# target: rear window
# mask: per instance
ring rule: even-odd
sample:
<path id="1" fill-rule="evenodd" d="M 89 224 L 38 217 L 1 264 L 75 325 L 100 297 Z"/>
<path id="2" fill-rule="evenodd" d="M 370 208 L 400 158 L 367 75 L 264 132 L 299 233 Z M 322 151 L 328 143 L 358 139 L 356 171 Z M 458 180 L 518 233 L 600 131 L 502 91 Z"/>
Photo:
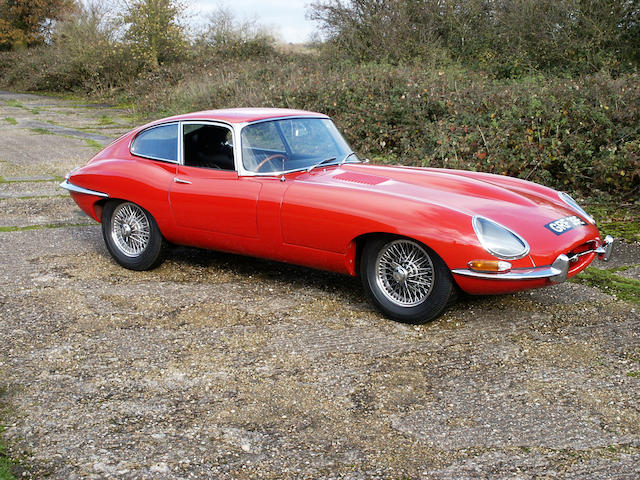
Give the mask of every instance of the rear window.
<path id="1" fill-rule="evenodd" d="M 160 160 L 174 162 L 178 162 L 178 124 L 174 123 L 150 128 L 139 134 L 134 140 L 131 146 L 131 153 L 134 155 Z"/>

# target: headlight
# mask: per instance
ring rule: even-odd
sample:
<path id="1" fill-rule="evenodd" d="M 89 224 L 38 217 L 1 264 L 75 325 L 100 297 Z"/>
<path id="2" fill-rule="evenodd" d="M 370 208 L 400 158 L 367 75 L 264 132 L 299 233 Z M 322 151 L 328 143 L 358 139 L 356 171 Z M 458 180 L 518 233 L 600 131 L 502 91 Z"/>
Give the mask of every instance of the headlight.
<path id="1" fill-rule="evenodd" d="M 595 225 L 596 223 L 594 219 L 583 209 L 579 206 L 577 202 L 568 194 L 564 192 L 559 192 L 559 198 L 571 207 L 575 211 L 585 218 L 586 220 Z"/>
<path id="2" fill-rule="evenodd" d="M 483 248 L 496 257 L 506 260 L 520 259 L 529 253 L 529 246 L 525 240 L 515 233 L 503 226 L 493 221 L 476 215 L 473 219 L 473 226 L 476 234 Z"/>

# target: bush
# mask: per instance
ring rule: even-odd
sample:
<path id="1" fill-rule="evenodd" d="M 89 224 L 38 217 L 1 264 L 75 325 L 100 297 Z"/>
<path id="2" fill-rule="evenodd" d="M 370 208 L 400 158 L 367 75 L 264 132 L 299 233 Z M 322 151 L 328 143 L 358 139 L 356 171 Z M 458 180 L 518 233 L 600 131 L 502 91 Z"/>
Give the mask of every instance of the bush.
<path id="1" fill-rule="evenodd" d="M 597 190 L 628 198 L 638 194 L 640 181 L 640 74 L 626 74 L 615 78 L 603 73 L 577 79 L 536 76 L 515 80 L 502 80 L 454 66 L 438 71 L 426 71 L 420 67 L 346 63 L 330 65 L 318 63 L 316 56 L 275 56 L 230 63 L 220 59 L 170 85 L 160 83 L 144 87 L 145 94 L 136 104 L 140 112 L 156 112 L 161 115 L 193 110 L 240 106 L 265 106 L 299 108 L 323 112 L 332 116 L 357 151 L 379 162 L 467 169 L 517 176 L 574 192 L 592 194 Z"/>
<path id="2" fill-rule="evenodd" d="M 16 52 L 0 52 L 0 84 L 19 89 L 38 91 L 76 91 L 126 102 L 140 115 L 157 117 L 187 111 L 240 106 L 288 107 L 319 111 L 332 115 L 358 153 L 377 161 L 410 165 L 461 168 L 517 176 L 578 193 L 593 195 L 599 191 L 623 198 L 637 198 L 640 186 L 640 74 L 631 72 L 607 71 L 569 78 L 550 73 L 529 73 L 508 59 L 522 51 L 516 45 L 510 54 L 506 45 L 500 59 L 478 58 L 473 68 L 434 53 L 452 47 L 434 42 L 408 63 L 360 62 L 318 54 L 278 53 L 268 35 L 251 24 L 235 22 L 229 15 L 216 15 L 184 55 L 169 59 L 152 69 L 121 36 L 118 28 L 99 7 L 90 7 L 74 21 L 63 23 L 53 45 Z M 378 30 L 383 40 L 394 32 L 383 22 Z M 473 40 L 476 46 L 490 41 L 479 34 Z M 410 50 L 412 38 L 408 35 L 399 43 Z M 383 5 L 401 0 L 377 0 L 371 4 Z M 467 4 L 467 14 L 480 4 L 474 1 Z M 407 5 L 419 6 L 428 3 L 407 1 Z M 468 39 L 463 47 L 474 51 Z M 441 6 L 450 3 L 428 0 Z M 485 61 L 485 71 L 476 66 Z M 525 4 L 528 0 L 510 0 Z M 541 3 L 551 8 L 548 0 Z"/>
<path id="3" fill-rule="evenodd" d="M 420 0 L 317 0 L 311 4 L 311 17 L 319 22 L 328 37 L 327 47 L 333 55 L 358 61 L 376 60 L 397 63 L 411 62 L 415 59 L 451 58 L 462 61 L 467 65 L 476 65 L 505 77 L 517 77 L 532 70 L 561 71 L 578 74 L 595 72 L 604 68 L 617 71 L 629 71 L 640 64 L 640 10 L 636 1 L 617 0 Z"/>

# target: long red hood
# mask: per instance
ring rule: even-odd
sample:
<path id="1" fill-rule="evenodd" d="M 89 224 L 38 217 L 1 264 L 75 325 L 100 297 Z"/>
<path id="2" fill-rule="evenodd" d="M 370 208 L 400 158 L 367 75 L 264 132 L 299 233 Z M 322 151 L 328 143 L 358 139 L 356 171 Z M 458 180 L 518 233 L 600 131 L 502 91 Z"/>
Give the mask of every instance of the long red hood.
<path id="1" fill-rule="evenodd" d="M 443 216 L 452 210 L 465 215 L 470 221 L 473 216 L 483 216 L 502 224 L 520 235 L 528 242 L 538 247 L 532 254 L 540 260 L 556 255 L 560 244 L 569 248 L 584 242 L 586 236 L 593 240 L 599 237 L 597 229 L 584 218 L 586 225 L 560 235 L 555 234 L 544 226 L 556 220 L 579 214 L 561 200 L 555 190 L 530 182 L 510 177 L 474 172 L 442 169 L 370 165 L 366 164 L 346 164 L 338 168 L 317 169 L 297 178 L 315 184 L 376 192 L 383 196 L 388 196 L 390 202 L 394 198 L 403 198 L 427 205 L 441 207 Z"/>

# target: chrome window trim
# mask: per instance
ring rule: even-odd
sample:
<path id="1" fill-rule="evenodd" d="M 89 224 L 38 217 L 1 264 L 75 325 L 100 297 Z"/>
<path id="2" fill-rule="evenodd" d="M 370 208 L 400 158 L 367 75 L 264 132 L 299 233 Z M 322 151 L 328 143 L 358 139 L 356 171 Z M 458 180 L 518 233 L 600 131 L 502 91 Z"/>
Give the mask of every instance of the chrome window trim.
<path id="1" fill-rule="evenodd" d="M 66 178 L 59 186 L 69 191 L 90 195 L 98 196 L 100 197 L 107 198 L 110 196 L 106 193 L 92 190 L 80 187 L 71 183 Z"/>
<path id="2" fill-rule="evenodd" d="M 128 150 L 131 155 L 135 157 L 142 158 L 174 164 L 179 164 L 180 158 L 180 150 L 179 146 L 180 142 L 180 121 L 171 121 L 164 123 L 156 124 L 141 130 L 132 137 L 130 141 L 128 146 Z M 174 125 L 174 124 L 178 126 L 177 152 L 177 160 L 173 160 L 146 155 L 137 154 L 132 151 L 133 144 L 140 135 L 153 129 L 166 126 Z"/>
<path id="3" fill-rule="evenodd" d="M 183 140 L 184 136 L 184 125 L 189 125 L 198 124 L 203 125 L 205 124 L 225 128 L 231 131 L 233 144 L 234 166 L 234 171 L 238 174 L 238 165 L 239 155 L 237 147 L 236 149 L 236 144 L 238 136 L 233 124 L 228 123 L 216 120 L 204 120 L 191 119 L 180 121 L 179 134 L 179 151 L 178 164 L 184 167 L 184 144 Z M 197 168 L 206 168 L 204 167 L 194 167 Z M 232 171 L 230 170 L 220 170 L 223 171 Z"/>

